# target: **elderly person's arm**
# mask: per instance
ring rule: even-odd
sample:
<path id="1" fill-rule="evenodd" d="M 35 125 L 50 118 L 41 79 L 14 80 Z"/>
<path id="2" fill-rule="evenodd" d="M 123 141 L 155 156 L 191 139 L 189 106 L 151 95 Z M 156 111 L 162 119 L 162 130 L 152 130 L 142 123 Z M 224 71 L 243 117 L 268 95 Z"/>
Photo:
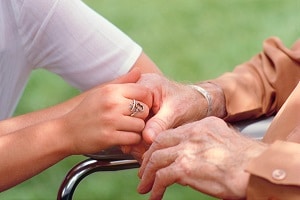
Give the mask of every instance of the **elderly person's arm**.
<path id="1" fill-rule="evenodd" d="M 152 199 L 160 199 L 166 187 L 176 182 L 185 185 L 190 185 L 197 190 L 222 198 L 245 198 L 248 186 L 248 198 L 257 199 L 256 193 L 264 195 L 261 199 L 275 197 L 279 199 L 299 199 L 299 180 L 289 176 L 294 174 L 295 170 L 299 168 L 299 144 L 289 142 L 285 143 L 276 142 L 269 147 L 268 143 L 278 139 L 299 142 L 300 134 L 298 130 L 299 116 L 298 106 L 291 106 L 289 110 L 294 111 L 282 118 L 281 123 L 277 119 L 278 114 L 264 139 L 265 143 L 251 140 L 237 134 L 215 121 L 211 127 L 212 138 L 206 139 L 207 132 L 206 125 L 198 125 L 204 122 L 184 126 L 162 133 L 146 155 L 141 170 L 142 181 L 138 191 L 144 193 L 150 190 L 155 191 Z M 237 67 L 233 72 L 227 73 L 216 79 L 208 81 L 206 90 L 216 91 L 222 88 L 223 94 L 219 92 L 219 98 L 224 99 L 226 111 L 222 118 L 230 122 L 272 115 L 278 112 L 298 83 L 300 75 L 300 41 L 296 42 L 291 49 L 286 48 L 278 38 L 271 38 L 265 41 L 263 51 L 247 62 Z M 272 181 L 268 176 L 274 171 L 276 166 L 283 167 L 279 164 L 289 165 L 284 172 L 289 175 L 285 181 Z M 221 174 L 212 174 L 210 168 L 203 167 L 205 163 L 215 165 L 214 169 L 221 170 Z M 236 154 L 229 151 L 233 148 L 239 148 L 239 144 L 245 144 Z M 200 134 L 198 139 L 188 139 L 191 133 Z M 160 138 L 167 132 L 168 142 L 163 142 Z M 202 107 L 208 110 L 205 103 L 205 95 L 202 95 Z M 234 135 L 230 141 L 226 142 L 227 134 Z M 200 143 L 192 148 L 186 143 Z M 196 169 L 192 170 L 184 167 L 196 165 Z M 174 153 L 169 152 L 171 146 L 176 146 Z M 274 163 L 264 159 L 267 155 Z M 290 165 L 289 158 L 293 158 L 293 165 Z M 276 155 L 285 155 L 282 160 Z M 269 188 L 264 194 L 261 189 Z M 148 122 L 145 128 L 153 126 Z M 262 171 L 264 165 L 269 170 Z M 224 142 L 228 144 L 224 146 L 219 144 Z M 190 173 L 197 179 L 190 178 Z M 214 187 L 207 187 L 213 182 Z M 144 134 L 150 138 L 145 129 Z M 186 101 L 184 105 L 190 106 Z M 218 137 L 224 133 L 223 138 Z M 287 127 L 287 122 L 292 127 Z M 194 112 L 200 112 L 196 108 Z M 194 151 L 200 153 L 194 155 Z M 280 188 L 280 192 L 274 191 Z M 206 83 L 199 83 L 200 86 Z M 241 159 L 241 155 L 246 160 Z M 284 173 L 279 170 L 279 174 Z M 148 180 L 152 176 L 156 177 Z M 230 168 L 237 169 L 232 171 Z M 194 174 L 195 170 L 198 176 Z M 238 162 L 241 164 L 233 164 Z"/>
<path id="2" fill-rule="evenodd" d="M 209 99 L 200 92 L 186 84 L 181 84 L 168 80 L 162 76 L 148 74 L 142 77 L 141 83 L 149 87 L 153 91 L 155 97 L 154 102 L 154 116 L 149 120 L 143 133 L 146 141 L 151 142 L 159 132 L 189 122 L 201 119 L 208 115 L 222 118 L 229 122 L 234 122 L 247 119 L 255 119 L 264 116 L 269 116 L 275 114 L 280 108 L 289 95 L 298 83 L 300 75 L 300 41 L 295 42 L 291 49 L 285 47 L 278 38 L 273 37 L 266 40 L 263 45 L 263 51 L 254 57 L 249 61 L 238 66 L 231 72 L 226 73 L 218 78 L 202 82 L 195 84 L 206 90 L 210 97 Z"/>
<path id="3" fill-rule="evenodd" d="M 263 116 L 269 116 L 275 114 L 281 107 L 300 80 L 300 40 L 295 42 L 292 48 L 288 48 L 277 38 L 273 37 L 266 40 L 263 45 L 263 51 L 259 54 L 255 56 L 249 61 L 238 66 L 231 72 L 226 73 L 218 78 L 211 81 L 220 86 L 223 90 L 226 101 L 226 109 L 227 115 L 224 120 L 231 121 L 237 121 L 245 119 L 251 119 Z"/>

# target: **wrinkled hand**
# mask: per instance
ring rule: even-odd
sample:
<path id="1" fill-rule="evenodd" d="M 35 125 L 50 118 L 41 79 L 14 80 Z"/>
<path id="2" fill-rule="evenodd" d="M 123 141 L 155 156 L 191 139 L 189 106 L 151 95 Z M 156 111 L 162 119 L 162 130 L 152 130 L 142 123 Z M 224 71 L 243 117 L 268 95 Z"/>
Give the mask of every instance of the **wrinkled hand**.
<path id="1" fill-rule="evenodd" d="M 241 135 L 237 131 L 230 127 L 221 119 L 214 117 L 209 117 L 199 121 L 184 125 L 175 129 L 166 131 L 158 135 L 148 151 L 145 153 L 143 162 L 139 172 L 141 180 L 138 190 L 141 193 L 151 192 L 150 200 L 161 200 L 167 187 L 175 183 L 191 187 L 199 191 L 219 198 L 232 199 L 237 199 L 245 197 L 249 174 L 244 171 L 245 166 L 248 160 L 259 155 L 265 149 L 265 145 L 257 141 L 252 140 Z"/>
<path id="2" fill-rule="evenodd" d="M 132 72 L 121 79 L 127 81 L 127 83 L 119 84 L 108 84 L 97 88 L 88 93 L 85 97 L 73 110 L 62 117 L 64 125 L 67 130 L 65 135 L 70 142 L 72 142 L 72 154 L 89 154 L 98 152 L 106 148 L 117 145 L 127 145 L 138 144 L 141 140 L 141 133 L 145 126 L 145 120 L 149 113 L 149 109 L 152 105 L 152 96 L 150 90 L 133 82 L 139 80 L 140 73 Z M 144 109 L 142 112 L 137 112 L 134 116 L 130 116 L 130 104 L 134 101 L 131 99 L 135 99 L 143 105 Z"/>
<path id="3" fill-rule="evenodd" d="M 182 125 L 182 124 L 200 119 L 206 116 L 207 108 L 200 105 L 203 103 L 205 106 L 206 100 L 199 93 L 189 86 L 181 84 L 171 81 L 164 77 L 160 75 L 156 74 L 143 74 L 138 82 L 140 84 L 147 87 L 152 91 L 154 99 L 153 100 L 152 110 L 154 116 L 147 121 L 146 126 L 143 132 L 143 136 L 144 140 L 148 143 L 152 143 L 153 139 L 162 131 Z"/>

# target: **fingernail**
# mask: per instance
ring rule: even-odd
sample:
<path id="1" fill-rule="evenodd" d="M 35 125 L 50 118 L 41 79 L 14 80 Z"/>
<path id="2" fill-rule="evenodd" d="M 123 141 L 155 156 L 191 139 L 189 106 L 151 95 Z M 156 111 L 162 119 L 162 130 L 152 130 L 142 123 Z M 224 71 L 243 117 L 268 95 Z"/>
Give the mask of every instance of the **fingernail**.
<path id="1" fill-rule="evenodd" d="M 137 188 L 138 193 L 143 194 L 145 193 L 144 188 L 142 188 L 142 184 L 140 182 Z"/>

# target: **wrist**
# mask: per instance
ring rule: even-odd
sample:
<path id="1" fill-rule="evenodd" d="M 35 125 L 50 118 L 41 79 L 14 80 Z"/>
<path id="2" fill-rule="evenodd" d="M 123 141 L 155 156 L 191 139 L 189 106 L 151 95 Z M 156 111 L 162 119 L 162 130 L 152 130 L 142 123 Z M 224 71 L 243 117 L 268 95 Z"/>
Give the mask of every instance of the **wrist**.
<path id="1" fill-rule="evenodd" d="M 71 132 L 71 128 L 68 125 L 68 123 L 65 117 L 64 116 L 51 120 L 49 125 L 53 127 L 51 139 L 53 140 L 53 144 L 57 145 L 56 146 L 55 148 L 57 153 L 58 153 L 64 156 L 65 157 L 67 157 L 74 154 L 73 148 L 72 141 L 68 135 L 70 135 L 72 131 Z"/>
<path id="2" fill-rule="evenodd" d="M 225 96 L 221 87 L 213 83 L 209 82 L 202 82 L 196 85 L 192 85 L 193 88 L 197 89 L 198 92 L 206 99 L 207 105 L 207 115 L 205 116 L 215 116 L 221 118 L 223 118 L 227 115 L 226 108 Z"/>
<path id="3" fill-rule="evenodd" d="M 212 112 L 212 99 L 211 95 L 207 90 L 202 87 L 198 85 L 190 85 L 190 87 L 191 87 L 201 94 L 205 99 L 207 103 L 207 106 L 206 117 L 211 116 Z"/>

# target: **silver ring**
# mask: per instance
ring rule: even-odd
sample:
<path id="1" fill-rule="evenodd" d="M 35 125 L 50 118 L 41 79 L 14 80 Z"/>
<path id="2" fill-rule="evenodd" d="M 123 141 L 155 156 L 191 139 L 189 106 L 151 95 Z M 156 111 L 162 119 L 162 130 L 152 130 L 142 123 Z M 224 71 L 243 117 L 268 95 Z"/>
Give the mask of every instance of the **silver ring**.
<path id="1" fill-rule="evenodd" d="M 131 113 L 130 116 L 134 116 L 136 113 L 141 112 L 144 110 L 144 107 L 141 103 L 137 102 L 134 98 L 132 102 L 130 105 L 130 109 Z"/>

